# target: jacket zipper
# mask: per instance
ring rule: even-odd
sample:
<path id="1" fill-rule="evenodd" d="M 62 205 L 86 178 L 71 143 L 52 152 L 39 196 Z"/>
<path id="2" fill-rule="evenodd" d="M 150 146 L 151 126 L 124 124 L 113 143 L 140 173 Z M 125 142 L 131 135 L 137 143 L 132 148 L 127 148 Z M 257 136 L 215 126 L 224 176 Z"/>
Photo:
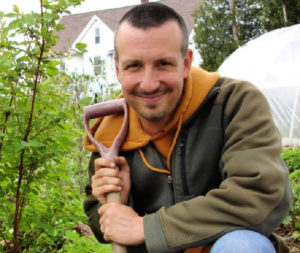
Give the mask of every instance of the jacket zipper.
<path id="1" fill-rule="evenodd" d="M 184 134 L 181 139 L 179 145 L 178 143 L 178 148 L 177 150 L 180 157 L 180 169 L 181 177 L 183 192 L 184 196 L 189 195 L 189 191 L 187 181 L 186 174 L 185 157 L 185 147 L 186 149 L 185 141 L 186 137 Z"/>
<path id="2" fill-rule="evenodd" d="M 186 171 L 185 161 L 186 145 L 185 143 L 186 139 L 186 134 L 184 134 L 178 144 L 177 152 L 181 159 L 180 160 L 180 169 L 181 177 L 183 192 L 184 196 L 190 195 L 189 194 L 189 190 L 187 182 Z M 220 87 L 217 86 L 212 89 L 212 90 L 205 99 L 201 105 L 198 109 L 198 110 L 204 106 L 210 99 L 214 97 L 221 92 L 221 91 Z M 191 118 L 185 123 L 186 125 L 190 119 L 191 121 Z"/>
<path id="3" fill-rule="evenodd" d="M 186 153 L 185 147 L 185 143 L 186 135 L 183 135 L 178 143 L 177 149 L 178 155 L 179 155 L 181 159 L 180 163 L 180 167 L 181 179 L 182 183 L 183 193 L 185 196 L 189 195 L 189 191 L 187 181 L 186 175 L 185 158 L 185 151 Z M 173 180 L 171 175 L 169 175 L 167 176 L 167 180 L 168 184 L 170 193 L 171 205 L 175 204 L 174 190 L 173 185 Z M 203 104 L 207 102 L 207 100 L 211 100 L 209 99 L 214 96 L 219 93 L 220 93 L 220 89 L 221 88 L 217 87 L 210 92 L 207 97 L 203 103 Z M 203 106 L 202 104 L 201 107 Z"/>
<path id="4" fill-rule="evenodd" d="M 171 175 L 169 175 L 171 174 L 167 175 L 167 180 L 169 188 L 170 194 L 169 193 L 171 202 L 170 205 L 176 204 L 175 203 L 175 201 L 173 189 L 173 180 Z"/>

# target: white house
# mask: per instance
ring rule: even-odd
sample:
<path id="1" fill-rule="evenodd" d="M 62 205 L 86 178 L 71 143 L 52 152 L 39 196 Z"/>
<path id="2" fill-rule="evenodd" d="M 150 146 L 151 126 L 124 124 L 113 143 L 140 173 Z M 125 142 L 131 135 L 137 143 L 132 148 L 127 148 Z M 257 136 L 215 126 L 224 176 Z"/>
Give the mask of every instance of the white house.
<path id="1" fill-rule="evenodd" d="M 113 59 L 114 51 L 114 32 L 120 19 L 132 6 L 126 6 L 128 7 L 117 8 L 90 12 L 86 13 L 63 16 L 59 23 L 66 25 L 66 28 L 58 33 L 60 39 L 57 44 L 53 49 L 56 52 L 62 53 L 62 64 L 60 65 L 61 69 L 70 73 L 72 72 L 83 73 L 91 75 L 98 75 L 103 70 L 106 75 L 104 80 L 101 81 L 104 83 L 117 83 L 116 74 L 115 76 Z M 194 46 L 192 29 L 193 30 L 194 21 L 191 15 L 196 8 L 202 3 L 202 0 L 161 0 L 160 2 L 165 4 L 173 8 L 182 15 L 187 25 L 188 30 L 190 34 L 190 40 L 191 48 L 194 52 L 194 65 L 199 65 L 201 60 L 201 59 Z M 87 52 L 81 55 L 76 52 L 76 43 L 83 43 L 87 44 Z M 141 4 L 148 1 L 142 0 Z"/>

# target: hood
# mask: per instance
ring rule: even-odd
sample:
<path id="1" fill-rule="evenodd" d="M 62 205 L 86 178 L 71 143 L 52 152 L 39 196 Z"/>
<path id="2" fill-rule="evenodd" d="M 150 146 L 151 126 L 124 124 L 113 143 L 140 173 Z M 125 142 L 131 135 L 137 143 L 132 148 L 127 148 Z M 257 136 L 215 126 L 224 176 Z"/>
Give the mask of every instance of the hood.
<path id="1" fill-rule="evenodd" d="M 202 103 L 206 96 L 219 78 L 219 73 L 210 73 L 200 68 L 192 67 L 189 76 L 185 82 L 184 93 L 173 119 L 163 128 L 161 132 L 156 135 L 151 136 L 142 130 L 137 113 L 129 106 L 129 128 L 127 136 L 121 147 L 121 151 L 128 151 L 141 148 L 145 146 L 152 141 L 159 150 L 165 157 L 169 150 L 176 130 L 180 124 L 179 129 L 182 123 L 188 119 Z M 123 119 L 123 115 L 119 114 L 120 115 L 113 115 L 107 116 L 97 119 L 91 128 L 91 131 L 95 139 L 103 145 L 109 148 L 112 144 L 122 125 Z M 84 145 L 87 150 L 94 152 L 98 151 L 94 145 L 89 140 L 86 135 Z"/>

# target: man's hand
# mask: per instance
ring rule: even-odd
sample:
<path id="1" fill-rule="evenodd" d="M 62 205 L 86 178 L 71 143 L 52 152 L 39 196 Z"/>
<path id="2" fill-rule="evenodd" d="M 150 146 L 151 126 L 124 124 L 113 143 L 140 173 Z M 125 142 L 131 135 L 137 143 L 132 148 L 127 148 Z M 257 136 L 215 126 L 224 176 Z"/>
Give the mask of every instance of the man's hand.
<path id="1" fill-rule="evenodd" d="M 143 218 L 139 216 L 132 208 L 121 204 L 115 203 L 108 203 L 103 205 L 99 208 L 98 212 L 101 217 L 99 222 L 101 231 L 103 232 L 104 238 L 107 241 L 114 242 L 123 245 L 136 245 L 140 244 L 144 242 Z"/>
<path id="2" fill-rule="evenodd" d="M 92 195 L 99 200 L 101 204 L 106 204 L 106 194 L 112 192 L 121 192 L 121 199 L 123 204 L 127 204 L 130 188 L 130 170 L 126 160 L 124 157 L 116 157 L 114 161 L 112 162 L 104 158 L 99 158 L 95 160 L 95 174 L 91 177 L 92 187 Z M 116 169 L 116 166 L 118 166 L 119 170 Z"/>

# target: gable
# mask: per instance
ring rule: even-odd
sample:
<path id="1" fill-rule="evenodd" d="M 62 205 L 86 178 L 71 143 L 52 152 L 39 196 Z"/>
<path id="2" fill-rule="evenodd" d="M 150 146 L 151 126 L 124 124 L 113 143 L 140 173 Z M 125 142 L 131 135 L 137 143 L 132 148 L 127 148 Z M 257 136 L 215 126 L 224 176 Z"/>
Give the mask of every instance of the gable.
<path id="1" fill-rule="evenodd" d="M 105 10 L 95 11 L 79 14 L 74 14 L 62 17 L 59 23 L 64 25 L 67 27 L 63 30 L 58 32 L 57 34 L 60 38 L 57 44 L 52 49 L 56 52 L 68 52 L 73 44 L 83 32 L 86 28 L 93 17 L 95 15 L 114 32 L 121 17 L 129 10 L 135 6 L 126 6 L 128 7 L 117 8 Z M 203 0 L 162 0 L 158 3 L 162 3 L 175 9 L 184 19 L 186 23 L 189 34 L 194 27 L 194 21 L 192 15 L 191 15 L 196 8 L 202 4 Z"/>

